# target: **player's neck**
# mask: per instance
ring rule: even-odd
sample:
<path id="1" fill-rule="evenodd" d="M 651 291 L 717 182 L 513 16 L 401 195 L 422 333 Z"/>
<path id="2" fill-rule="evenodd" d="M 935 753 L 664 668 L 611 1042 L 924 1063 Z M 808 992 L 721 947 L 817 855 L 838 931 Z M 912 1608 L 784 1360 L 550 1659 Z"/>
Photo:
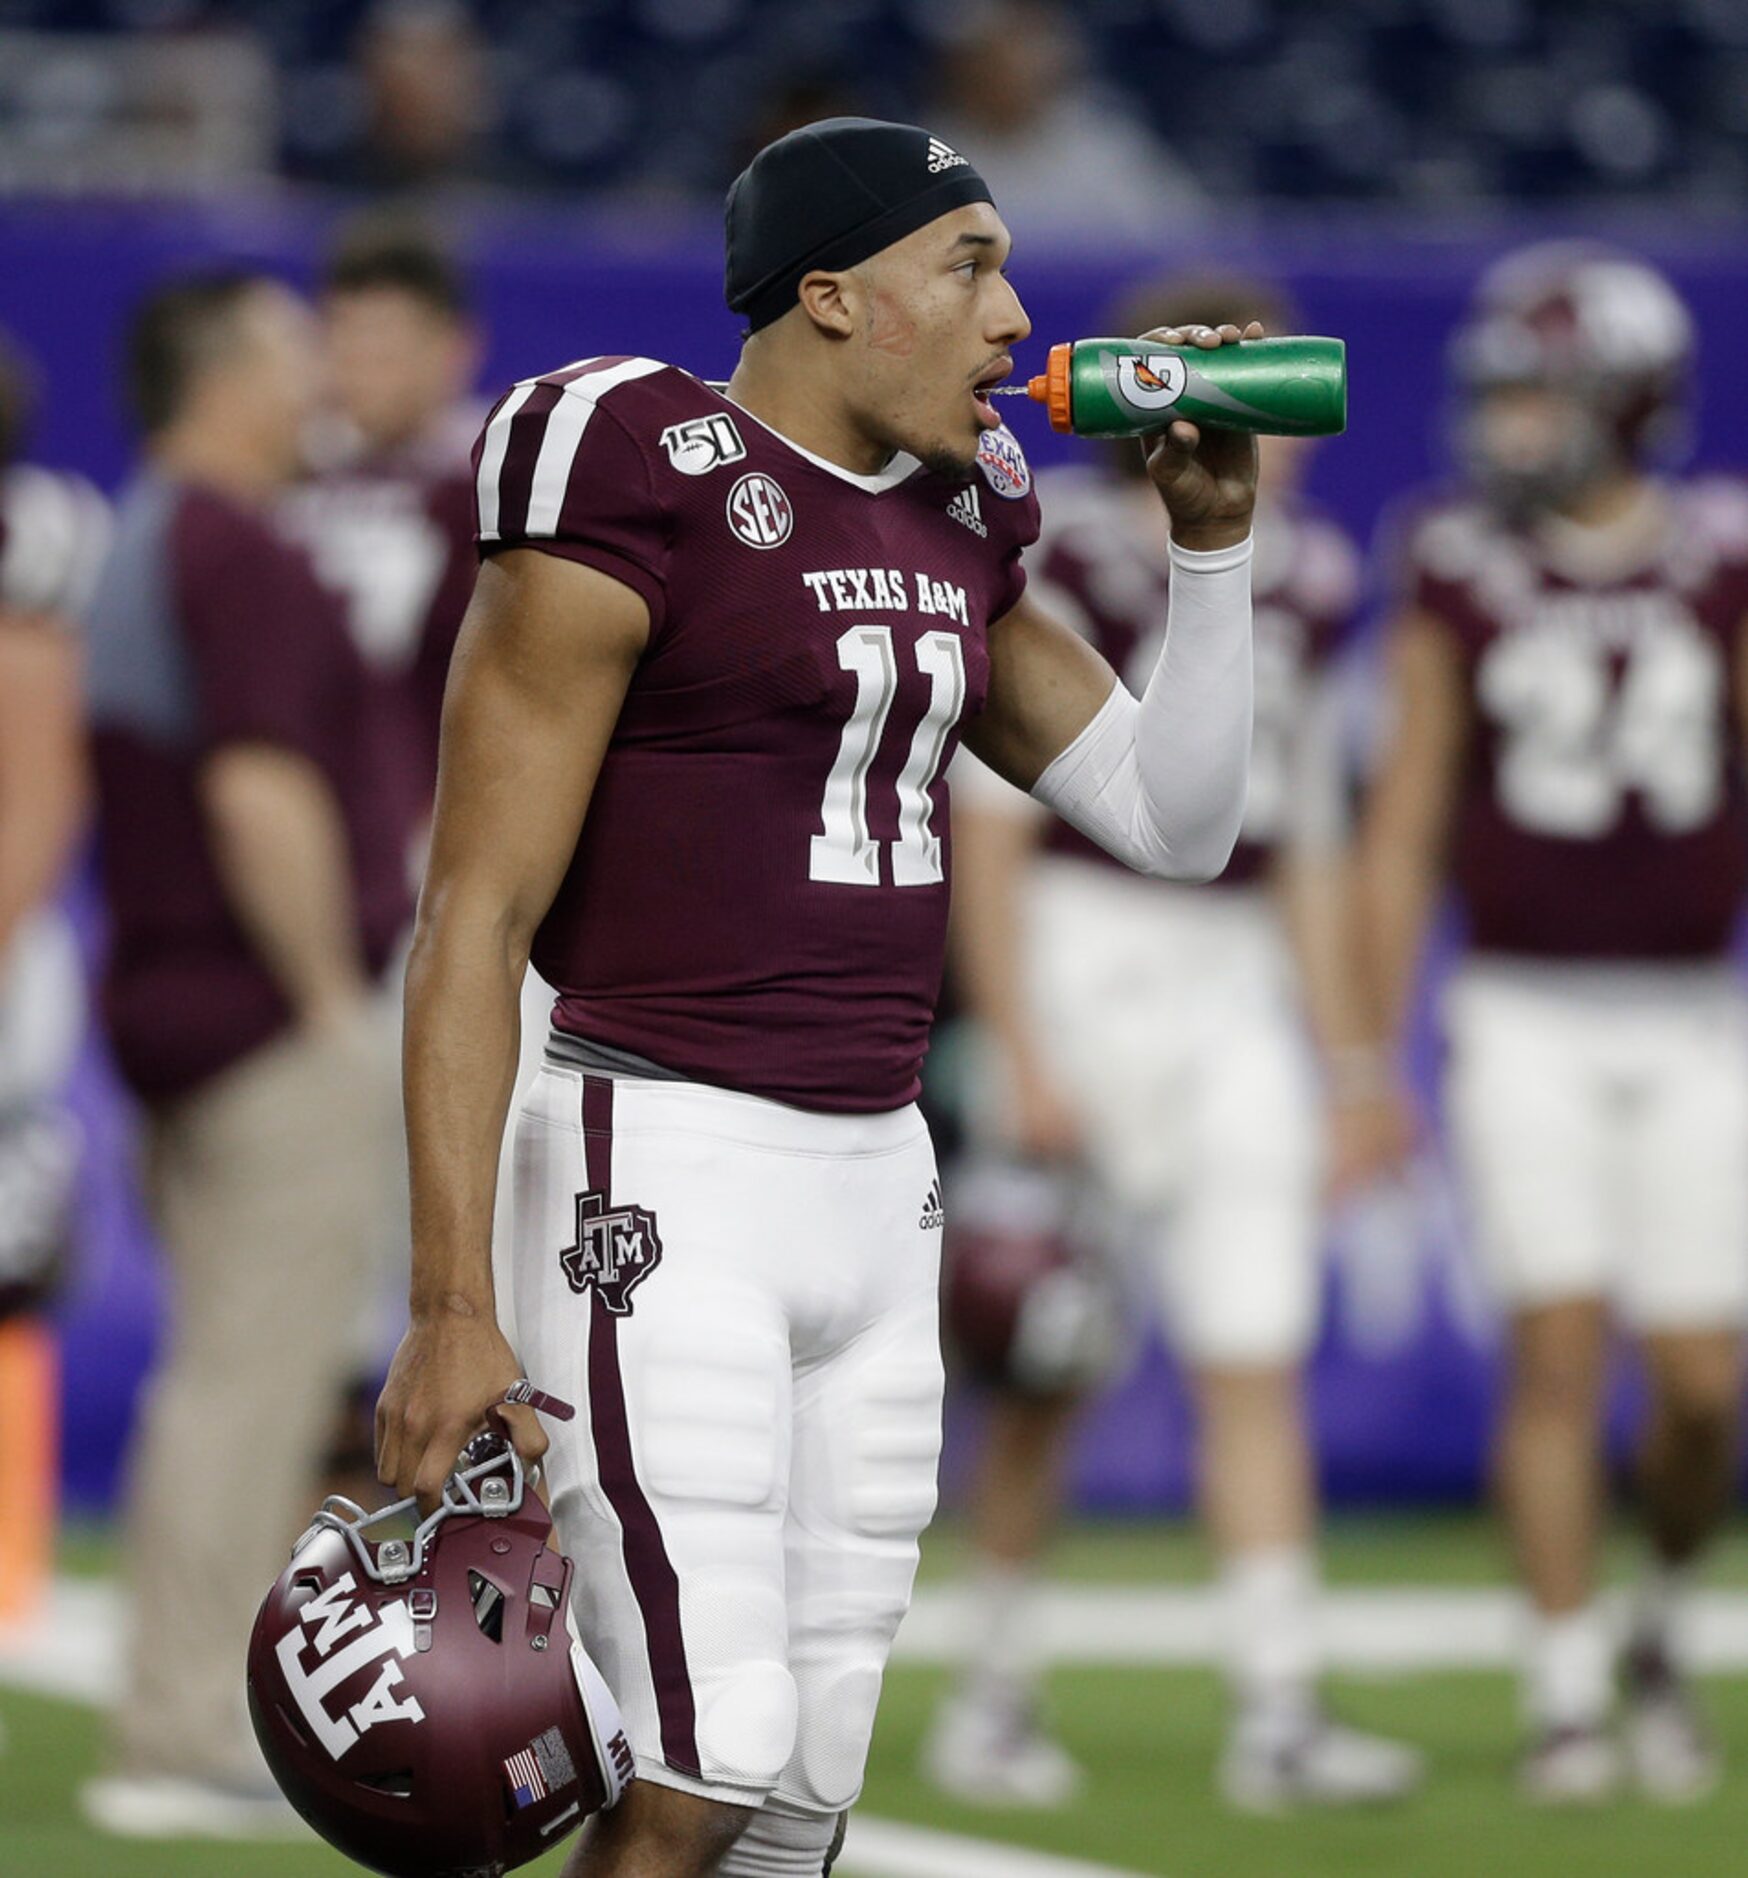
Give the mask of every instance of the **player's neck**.
<path id="1" fill-rule="evenodd" d="M 893 452 L 863 435 L 839 401 L 802 374 L 779 371 L 777 361 L 758 356 L 750 346 L 743 354 L 727 387 L 725 395 L 786 441 L 856 475 L 877 476 L 891 460 Z"/>
<path id="2" fill-rule="evenodd" d="M 1614 578 L 1637 569 L 1658 554 L 1664 538 L 1665 512 L 1662 494 L 1655 482 L 1634 475 L 1609 484 L 1609 500 L 1567 505 L 1546 515 L 1538 530 L 1543 550 L 1552 562 L 1579 579 L 1592 580 Z"/>
<path id="3" fill-rule="evenodd" d="M 171 427 L 155 440 L 150 453 L 157 468 L 176 479 L 205 486 L 246 504 L 257 505 L 271 500 L 285 484 L 284 466 L 244 437 L 226 435 L 202 428 Z"/>
<path id="4" fill-rule="evenodd" d="M 1642 514 L 1655 487 L 1646 479 L 1634 472 L 1605 478 L 1588 486 L 1566 502 L 1555 513 L 1560 521 L 1578 529 L 1608 529 Z"/>

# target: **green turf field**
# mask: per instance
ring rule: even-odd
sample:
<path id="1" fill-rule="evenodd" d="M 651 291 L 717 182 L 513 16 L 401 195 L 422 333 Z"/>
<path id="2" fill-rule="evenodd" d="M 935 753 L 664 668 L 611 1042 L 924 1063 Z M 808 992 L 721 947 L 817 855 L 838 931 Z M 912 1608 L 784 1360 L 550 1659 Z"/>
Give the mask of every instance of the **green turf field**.
<path id="1" fill-rule="evenodd" d="M 1065 1667 L 1053 1678 L 1052 1703 L 1064 1735 L 1091 1771 L 1087 1796 L 1070 1811 L 1050 1817 L 973 1812 L 940 1799 L 915 1777 L 916 1750 L 943 1673 L 908 1664 L 891 1672 L 864 1803 L 868 1813 L 1170 1878 L 1550 1878 L 1569 1871 L 1591 1878 L 1725 1878 L 1748 1869 L 1748 1679 L 1712 1680 L 1705 1693 L 1735 1771 L 1716 1798 L 1676 1813 L 1629 1800 L 1581 1817 L 1528 1810 L 1514 1798 L 1508 1777 L 1515 1718 L 1510 1682 L 1498 1673 L 1442 1673 L 1335 1682 L 1332 1695 L 1344 1716 L 1423 1745 L 1433 1765 L 1429 1790 L 1409 1807 L 1386 1813 L 1253 1822 L 1233 1818 L 1214 1800 L 1209 1783 L 1222 1721 L 1218 1685 L 1211 1671 Z M 78 1825 L 72 1795 L 96 1759 L 99 1722 L 89 1711 L 0 1689 L 0 1718 L 9 1739 L 0 1761 L 0 1875 L 15 1878 L 316 1878 L 355 1869 L 318 1849 L 136 1846 L 103 1841 Z M 1340 1583 L 1486 1584 L 1500 1578 L 1500 1555 L 1485 1529 L 1472 1520 L 1344 1522 L 1330 1538 L 1330 1577 Z M 1200 1547 L 1179 1530 L 1118 1527 L 1083 1530 L 1064 1549 L 1064 1573 L 1084 1583 L 1135 1583 L 1158 1573 L 1181 1581 L 1199 1570 Z M 1726 1546 L 1713 1581 L 1748 1586 L 1748 1531 Z M 101 1570 L 107 1554 L 102 1540 L 76 1540 L 68 1554 L 77 1567 Z M 954 1546 L 950 1534 L 936 1541 L 927 1574 L 945 1571 Z M 529 1869 L 552 1878 L 558 1857 Z M 1628 1553 L 1617 1545 L 1612 1572 L 1623 1569 Z"/>

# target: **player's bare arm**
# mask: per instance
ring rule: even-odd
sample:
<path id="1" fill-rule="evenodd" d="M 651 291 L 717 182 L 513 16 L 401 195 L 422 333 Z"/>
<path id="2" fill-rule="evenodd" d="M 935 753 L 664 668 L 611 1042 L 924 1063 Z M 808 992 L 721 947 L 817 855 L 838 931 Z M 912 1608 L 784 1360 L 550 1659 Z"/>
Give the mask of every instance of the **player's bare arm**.
<path id="1" fill-rule="evenodd" d="M 981 778 L 976 789 L 962 779 L 957 785 L 954 818 L 954 894 L 949 929 L 949 948 L 968 1010 L 1002 1053 L 1004 1099 L 1014 1148 L 1026 1155 L 1047 1159 L 1070 1157 L 1079 1147 L 1079 1129 L 1040 1056 L 1024 974 L 1024 882 L 1034 862 L 1045 819 L 1030 801 L 1014 796 L 999 783 Z"/>
<path id="2" fill-rule="evenodd" d="M 1360 842 L 1361 912 L 1374 1005 L 1386 1037 L 1400 1037 L 1405 1023 L 1425 934 L 1444 873 L 1446 851 L 1468 733 L 1468 714 L 1457 646 L 1452 634 L 1432 616 L 1413 615 L 1392 633 L 1390 659 L 1391 735 L 1385 759 L 1370 792 Z"/>
<path id="3" fill-rule="evenodd" d="M 552 900 L 576 844 L 599 768 L 649 628 L 646 603 L 608 575 L 556 557 L 518 549 L 485 564 L 458 645 L 445 703 L 441 761 L 431 853 L 408 970 L 404 1073 L 412 1205 L 411 1326 L 393 1364 L 377 1413 L 378 1475 L 398 1493 L 432 1502 L 459 1451 L 520 1371 L 494 1315 L 490 1245 L 496 1165 L 516 1063 L 519 990 L 535 928 Z M 530 1410 L 511 1409 L 503 1417 L 525 1459 L 536 1460 L 546 1445 Z"/>
<path id="4" fill-rule="evenodd" d="M 85 810 L 87 788 L 80 717 L 79 660 L 74 637 L 59 621 L 44 616 L 0 610 L 0 803 L 8 811 L 0 819 L 0 955 L 4 952 L 20 921 L 52 891 L 74 842 Z"/>
<path id="5" fill-rule="evenodd" d="M 212 831 L 214 855 L 231 909 L 247 932 L 303 1027 L 312 1031 L 344 1028 L 363 1004 L 369 987 L 347 858 L 347 837 L 340 804 L 324 774 L 304 754 L 274 745 L 252 742 L 223 745 L 207 759 L 200 777 L 200 796 Z"/>
<path id="6" fill-rule="evenodd" d="M 1314 851 L 1289 847 L 1276 861 L 1274 885 L 1298 975 L 1306 1019 L 1322 1064 L 1329 1137 L 1327 1188 L 1334 1198 L 1350 1194 L 1399 1159 L 1404 1146 L 1388 1051 L 1382 1046 L 1363 974 L 1356 858 L 1343 846 Z"/>
<path id="7" fill-rule="evenodd" d="M 1308 688 L 1290 731 L 1284 823 L 1271 865 L 1271 884 L 1298 976 L 1303 1012 L 1321 1063 L 1328 1146 L 1326 1185 L 1332 1198 L 1348 1195 L 1400 1160 L 1404 1145 L 1390 1062 L 1368 992 L 1361 955 L 1357 871 L 1342 744 L 1340 688 L 1327 673 Z"/>
<path id="8" fill-rule="evenodd" d="M 1141 871 L 1179 878 L 1209 878 L 1226 864 L 1242 818 L 1251 711 L 1248 546 L 1257 474 L 1256 442 L 1247 433 L 1207 430 L 1180 419 L 1148 449 L 1148 469 L 1171 518 L 1173 564 L 1172 621 L 1160 663 L 1139 705 L 1124 691 L 1102 656 L 1025 597 L 990 630 L 990 694 L 983 716 L 967 728 L 966 742 L 979 757 L 1014 785 L 1033 791 L 1093 839 Z M 1162 329 L 1149 338 L 1209 348 L 1263 335 L 1259 322 L 1245 327 Z"/>

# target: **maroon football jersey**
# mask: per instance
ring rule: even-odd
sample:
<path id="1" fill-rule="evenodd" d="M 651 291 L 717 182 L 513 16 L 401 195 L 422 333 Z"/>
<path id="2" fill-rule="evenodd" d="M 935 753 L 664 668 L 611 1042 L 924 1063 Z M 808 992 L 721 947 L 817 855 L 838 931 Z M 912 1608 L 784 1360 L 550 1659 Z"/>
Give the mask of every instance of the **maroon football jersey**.
<path id="1" fill-rule="evenodd" d="M 1253 568 L 1254 721 L 1247 801 L 1238 844 L 1220 884 L 1244 884 L 1257 878 L 1291 825 L 1295 741 L 1308 700 L 1308 688 L 1342 638 L 1357 608 L 1360 579 L 1359 557 L 1344 532 L 1308 505 L 1272 503 L 1258 514 Z M 1169 572 L 1157 496 L 1150 486 L 1075 467 L 1040 478 L 1044 532 L 1028 560 L 1040 604 L 1087 637 L 1137 696 L 1144 690 L 1161 650 L 1167 615 Z M 1066 823 L 1053 818 L 1044 840 L 1048 850 L 1123 865 Z"/>
<path id="2" fill-rule="evenodd" d="M 287 499 L 283 520 L 305 547 L 322 583 L 343 600 L 354 642 L 382 698 L 388 779 L 404 798 L 407 817 L 417 827 L 427 821 L 434 789 L 442 696 L 451 654 L 476 578 L 470 446 L 481 422 L 482 408 L 469 406 L 447 413 L 418 437 L 394 449 L 374 452 L 340 449 Z"/>
<path id="3" fill-rule="evenodd" d="M 1473 715 L 1452 865 L 1475 947 L 1508 953 L 1581 958 L 1676 959 L 1713 955 L 1727 948 L 1748 875 L 1748 826 L 1739 779 L 1732 680 L 1748 599 L 1748 488 L 1720 480 L 1664 487 L 1665 523 L 1655 549 L 1628 571 L 1586 570 L 1554 536 L 1506 527 L 1475 500 L 1446 502 L 1426 512 L 1406 536 L 1407 605 L 1449 631 L 1460 650 Z"/>
<path id="4" fill-rule="evenodd" d="M 480 552 L 524 545 L 578 560 L 623 581 L 647 601 L 652 631 L 619 717 L 572 864 L 534 943 L 533 964 L 557 990 L 556 1026 L 693 1078 L 817 1110 L 879 1111 L 914 1097 L 943 965 L 949 855 L 947 768 L 962 719 L 982 709 L 988 683 L 987 628 L 1016 603 L 1025 582 L 1019 554 L 1038 529 L 1026 460 L 1005 429 L 987 435 L 972 479 L 954 483 L 901 456 L 877 476 L 856 476 L 791 444 L 700 379 L 652 360 L 595 358 L 516 386 L 498 405 L 477 446 Z"/>

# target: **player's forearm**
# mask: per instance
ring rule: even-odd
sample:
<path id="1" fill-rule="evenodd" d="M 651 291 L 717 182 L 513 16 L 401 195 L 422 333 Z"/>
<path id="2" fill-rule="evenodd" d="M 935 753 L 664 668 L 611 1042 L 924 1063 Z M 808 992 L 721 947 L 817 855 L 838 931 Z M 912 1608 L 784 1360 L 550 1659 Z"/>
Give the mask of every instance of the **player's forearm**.
<path id="1" fill-rule="evenodd" d="M 1315 854 L 1288 854 L 1279 863 L 1276 883 L 1284 924 L 1298 973 L 1304 1012 L 1330 1097 L 1337 1102 L 1371 1100 L 1389 1087 L 1389 1053 L 1382 1022 L 1368 991 L 1360 949 L 1357 869 L 1350 853 L 1338 848 Z"/>
<path id="2" fill-rule="evenodd" d="M 219 876 L 229 905 L 301 1022 L 319 1025 L 354 1008 L 367 987 L 346 829 L 332 788 L 309 760 L 287 751 L 252 746 L 221 750 L 208 760 L 201 783 Z"/>
<path id="3" fill-rule="evenodd" d="M 1441 879 L 1436 856 L 1430 846 L 1373 839 L 1362 849 L 1359 898 L 1364 976 L 1368 1006 L 1379 1036 L 1392 1046 L 1399 1045 L 1405 1034 L 1424 945 Z"/>
<path id="4" fill-rule="evenodd" d="M 1229 861 L 1243 818 L 1252 718 L 1250 540 L 1246 540 L 1202 555 L 1173 544 L 1171 593 L 1165 646 L 1139 703 L 1119 685 L 1083 732 L 1041 775 L 1032 792 L 1083 832 L 1136 870 L 1171 879 L 1210 879 Z"/>
<path id="5" fill-rule="evenodd" d="M 4 951 L 23 920 L 54 892 L 68 864 L 87 810 L 88 790 L 80 715 L 77 661 L 65 632 L 56 625 L 0 620 L 0 952 Z"/>
<path id="6" fill-rule="evenodd" d="M 1028 816 L 961 808 L 955 819 L 954 888 L 949 944 L 960 993 L 969 1012 L 1011 1057 L 1029 1054 L 1032 1040 L 1023 979 L 1021 883 L 1036 845 L 1036 832 Z"/>
<path id="7" fill-rule="evenodd" d="M 4 953 L 23 921 L 55 891 L 66 868 L 83 819 L 86 800 L 83 771 L 76 758 L 46 776 L 39 766 L 15 775 L 11 765 L 0 764 L 0 848 L 0 954 Z"/>
<path id="8" fill-rule="evenodd" d="M 519 996 L 527 949 L 508 929 L 501 909 L 433 880 L 422 901 L 406 982 L 403 1077 L 409 1159 L 412 1235 L 411 1311 L 415 1318 L 451 1312 L 490 1316 L 492 1311 L 491 1232 L 499 1152 L 518 1059 L 520 1028 Z"/>
<path id="9" fill-rule="evenodd" d="M 1353 897 L 1356 883 L 1350 857 L 1338 849 L 1321 855 L 1284 855 L 1277 866 L 1276 891 L 1299 980 L 1304 1013 L 1315 1044 L 1325 1058 L 1377 1043 L 1376 1026 L 1370 1015 L 1357 954 L 1357 920 Z"/>

